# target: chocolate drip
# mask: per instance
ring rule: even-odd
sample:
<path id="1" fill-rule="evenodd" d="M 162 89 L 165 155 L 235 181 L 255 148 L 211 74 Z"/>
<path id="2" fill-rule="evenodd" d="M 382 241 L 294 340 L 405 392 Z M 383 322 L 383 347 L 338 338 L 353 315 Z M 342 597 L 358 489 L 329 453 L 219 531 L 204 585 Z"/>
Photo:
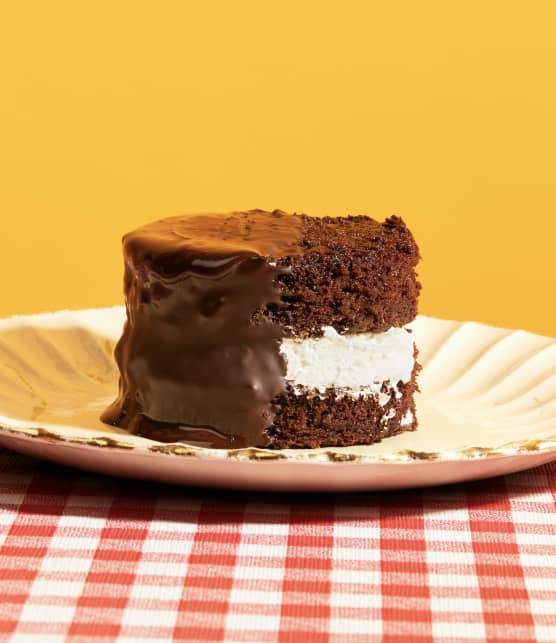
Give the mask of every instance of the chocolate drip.
<path id="1" fill-rule="evenodd" d="M 279 349 L 284 330 L 280 324 L 260 313 L 270 305 L 279 307 L 282 303 L 277 278 L 288 269 L 277 265 L 270 259 L 301 253 L 301 225 L 299 217 L 281 212 L 251 211 L 229 215 L 202 215 L 167 219 L 144 227 L 124 237 L 125 275 L 127 322 L 115 353 L 121 375 L 119 397 L 102 415 L 103 421 L 161 441 L 183 441 L 204 446 L 237 447 L 265 443 L 264 432 L 273 422 L 272 400 L 285 390 L 286 365 Z"/>

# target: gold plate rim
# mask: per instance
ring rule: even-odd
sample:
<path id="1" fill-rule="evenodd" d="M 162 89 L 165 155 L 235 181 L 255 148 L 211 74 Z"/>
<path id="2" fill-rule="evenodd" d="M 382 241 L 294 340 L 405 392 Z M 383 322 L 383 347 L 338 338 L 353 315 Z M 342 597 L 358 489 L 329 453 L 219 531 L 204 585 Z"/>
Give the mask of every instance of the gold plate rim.
<path id="1" fill-rule="evenodd" d="M 514 441 L 495 447 L 472 446 L 459 449 L 435 452 L 431 451 L 415 451 L 407 449 L 385 454 L 361 454 L 342 451 L 334 448 L 309 450 L 274 450 L 251 447 L 236 449 L 212 449 L 188 445 L 184 443 L 157 443 L 142 445 L 102 435 L 91 437 L 70 437 L 39 427 L 16 427 L 0 424 L 0 432 L 40 440 L 47 443 L 62 443 L 104 449 L 120 449 L 128 451 L 201 459 L 264 462 L 289 462 L 357 464 L 406 463 L 422 461 L 464 461 L 549 453 L 556 452 L 556 435 L 545 438 Z"/>

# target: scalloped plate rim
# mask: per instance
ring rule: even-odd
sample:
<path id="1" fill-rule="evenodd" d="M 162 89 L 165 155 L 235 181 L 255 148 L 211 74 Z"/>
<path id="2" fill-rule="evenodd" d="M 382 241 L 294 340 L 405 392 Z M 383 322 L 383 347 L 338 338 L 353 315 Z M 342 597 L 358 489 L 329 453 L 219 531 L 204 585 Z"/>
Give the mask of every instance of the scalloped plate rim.
<path id="1" fill-rule="evenodd" d="M 553 453 L 556 460 L 556 436 L 537 440 L 524 440 L 493 447 L 470 446 L 459 450 L 435 452 L 403 450 L 386 455 L 374 454 L 354 454 L 332 449 L 318 449 L 313 453 L 305 449 L 296 454 L 294 450 L 274 450 L 251 447 L 240 449 L 211 449 L 191 446 L 181 443 L 166 443 L 136 444 L 104 435 L 87 438 L 81 437 L 69 438 L 38 426 L 22 428 L 0 424 L 0 441 L 2 435 L 15 436 L 40 441 L 47 444 L 64 445 L 73 447 L 121 450 L 129 454 L 137 453 L 209 460 L 228 460 L 238 462 L 253 462 L 258 464 L 266 462 L 286 462 L 299 464 L 322 465 L 338 464 L 347 465 L 359 464 L 372 465 L 391 464 L 403 465 L 414 464 L 418 462 L 450 462 L 457 463 L 487 459 L 513 458 L 517 456 L 530 456 Z"/>

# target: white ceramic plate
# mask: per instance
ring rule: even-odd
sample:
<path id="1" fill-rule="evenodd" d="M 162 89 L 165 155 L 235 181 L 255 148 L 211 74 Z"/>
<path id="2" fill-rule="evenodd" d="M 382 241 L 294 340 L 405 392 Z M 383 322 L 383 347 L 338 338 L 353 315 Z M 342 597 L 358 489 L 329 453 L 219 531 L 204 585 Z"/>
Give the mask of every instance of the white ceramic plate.
<path id="1" fill-rule="evenodd" d="M 164 445 L 108 427 L 99 421 L 99 414 L 116 395 L 118 374 L 112 356 L 114 341 L 119 337 L 124 317 L 124 308 L 117 308 L 55 313 L 0 320 L 0 444 L 22 453 L 89 470 L 165 482 L 262 490 L 311 491 L 374 490 L 433 485 L 476 479 L 527 469 L 556 459 L 556 340 L 522 331 L 511 331 L 469 322 L 456 322 L 420 317 L 413 326 L 423 368 L 420 380 L 422 392 L 418 399 L 419 431 L 392 437 L 377 445 L 330 449 L 273 451 L 256 449 L 211 450 L 181 445 Z"/>

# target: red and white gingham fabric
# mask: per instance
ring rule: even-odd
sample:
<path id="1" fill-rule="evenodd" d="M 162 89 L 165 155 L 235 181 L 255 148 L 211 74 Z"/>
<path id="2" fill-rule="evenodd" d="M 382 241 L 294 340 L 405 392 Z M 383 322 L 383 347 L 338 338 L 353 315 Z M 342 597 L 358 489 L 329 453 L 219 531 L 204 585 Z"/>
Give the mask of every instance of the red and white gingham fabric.
<path id="1" fill-rule="evenodd" d="M 69 470 L 2 450 L 0 460 L 0 640 L 53 642 L 212 641 L 271 643 L 355 643 L 373 641 L 556 641 L 556 463 L 515 475 L 443 488 L 328 496 L 267 495 L 172 487 L 110 478 Z"/>

